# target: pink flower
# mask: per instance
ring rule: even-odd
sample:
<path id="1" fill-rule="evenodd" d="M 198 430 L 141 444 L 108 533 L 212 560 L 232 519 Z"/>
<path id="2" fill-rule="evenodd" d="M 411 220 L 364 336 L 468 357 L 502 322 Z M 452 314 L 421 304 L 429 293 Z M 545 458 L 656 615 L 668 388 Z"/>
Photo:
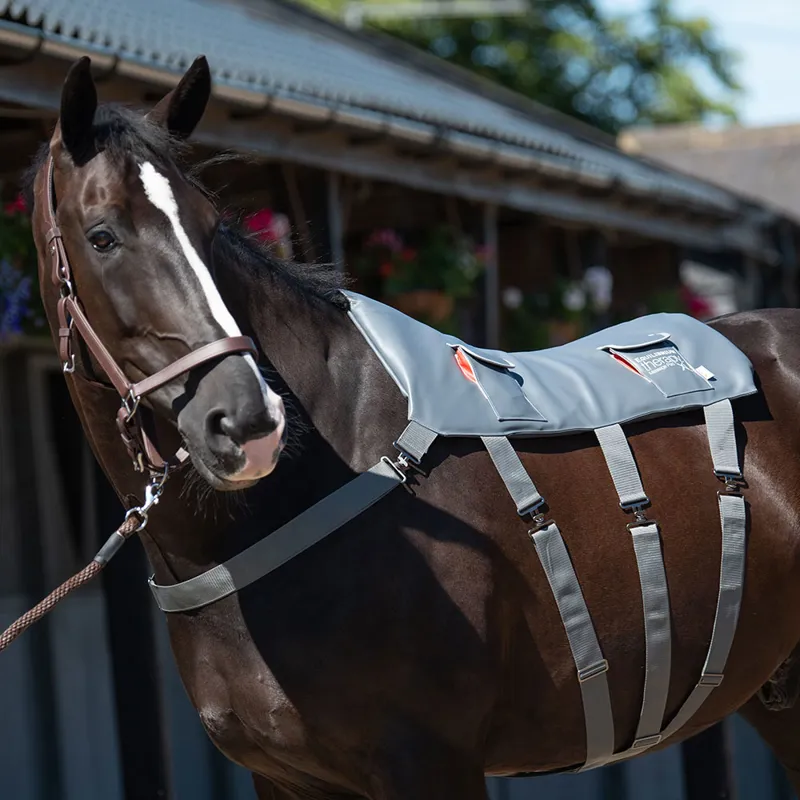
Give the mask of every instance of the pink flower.
<path id="1" fill-rule="evenodd" d="M 682 286 L 680 291 L 682 299 L 689 315 L 702 320 L 707 319 L 713 316 L 712 307 L 706 299 L 693 293 L 688 287 Z"/>
<path id="2" fill-rule="evenodd" d="M 399 252 L 403 247 L 403 242 L 399 235 L 392 229 L 380 229 L 372 232 L 365 243 L 365 247 L 370 248 L 385 248 L 394 253 Z"/>

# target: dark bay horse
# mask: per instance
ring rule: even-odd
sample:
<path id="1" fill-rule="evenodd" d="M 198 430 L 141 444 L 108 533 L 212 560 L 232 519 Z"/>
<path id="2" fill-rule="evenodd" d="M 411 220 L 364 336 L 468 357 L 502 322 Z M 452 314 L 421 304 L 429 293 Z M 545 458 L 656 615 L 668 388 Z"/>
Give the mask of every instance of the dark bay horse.
<path id="1" fill-rule="evenodd" d="M 315 547 L 240 592 L 197 611 L 168 615 L 169 634 L 183 683 L 210 737 L 227 756 L 251 770 L 261 799 L 358 797 L 373 800 L 485 800 L 484 774 L 507 775 L 573 768 L 585 758 L 584 722 L 575 667 L 549 585 L 520 518 L 480 442 L 439 439 L 411 492 L 397 490 Z M 76 63 L 64 84 L 60 120 L 44 154 L 53 158 L 58 221 L 86 314 L 125 373 L 136 381 L 234 328 L 256 340 L 270 387 L 264 387 L 242 354 L 231 354 L 182 375 L 145 400 L 159 422 L 161 441 L 188 448 L 192 466 L 176 472 L 141 536 L 159 584 L 193 577 L 246 548 L 380 459 L 406 424 L 406 401 L 344 312 L 347 302 L 330 271 L 279 263 L 224 223 L 209 199 L 178 167 L 179 140 L 189 136 L 203 114 L 211 87 L 207 64 L 199 58 L 176 87 L 146 118 L 115 107 L 98 107 L 87 59 Z M 739 313 L 714 324 L 753 361 L 761 392 L 734 404 L 744 456 L 749 518 L 746 585 L 740 622 L 725 678 L 689 724 L 660 747 L 682 740 L 740 709 L 765 737 L 800 790 L 800 707 L 768 713 L 755 695 L 800 643 L 800 310 Z M 618 750 L 631 745 L 643 692 L 644 636 L 636 562 L 598 444 L 590 434 L 516 441 L 524 464 L 557 514 L 608 662 Z M 718 586 L 720 543 L 716 490 L 701 413 L 687 413 L 626 426 L 661 526 L 673 617 L 672 678 L 666 718 L 671 718 L 697 681 L 710 637 Z M 68 384 L 88 440 L 120 498 L 129 506 L 142 491 L 141 476 L 133 471 L 114 422 L 120 401 L 97 364 L 84 351 Z M 34 224 L 43 297 L 56 339 L 58 291 L 50 280 L 45 224 L 46 176 L 42 161 L 34 179 Z M 198 474 L 214 491 L 199 504 L 190 487 Z"/>

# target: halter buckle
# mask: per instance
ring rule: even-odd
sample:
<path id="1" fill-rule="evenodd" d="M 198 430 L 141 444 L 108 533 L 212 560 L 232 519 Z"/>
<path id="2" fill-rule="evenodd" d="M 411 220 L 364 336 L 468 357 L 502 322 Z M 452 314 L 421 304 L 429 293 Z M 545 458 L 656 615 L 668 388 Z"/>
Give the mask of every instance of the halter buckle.
<path id="1" fill-rule="evenodd" d="M 66 339 L 66 352 L 67 358 L 62 365 L 62 370 L 64 374 L 71 374 L 75 372 L 76 362 L 75 354 L 72 348 L 72 333 L 74 326 L 74 319 L 70 314 L 65 335 L 59 330 L 59 336 Z"/>
<path id="2" fill-rule="evenodd" d="M 127 396 L 121 398 L 121 403 L 126 415 L 125 422 L 130 424 L 137 411 L 142 397 L 134 394 L 132 389 Z"/>
<path id="3" fill-rule="evenodd" d="M 60 283 L 60 295 L 62 299 L 75 296 L 74 287 L 71 280 L 65 276 L 62 270 L 59 270 L 58 276 Z"/>

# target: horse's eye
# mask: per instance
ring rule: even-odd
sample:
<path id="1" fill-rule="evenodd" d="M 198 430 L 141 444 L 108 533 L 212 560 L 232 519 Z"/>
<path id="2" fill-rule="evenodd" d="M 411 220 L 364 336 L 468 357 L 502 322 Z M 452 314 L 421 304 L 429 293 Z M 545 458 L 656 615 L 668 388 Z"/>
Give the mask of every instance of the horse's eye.
<path id="1" fill-rule="evenodd" d="M 93 248 L 97 251 L 103 253 L 110 251 L 116 246 L 117 242 L 116 238 L 108 230 L 99 230 L 91 233 L 88 238 Z"/>

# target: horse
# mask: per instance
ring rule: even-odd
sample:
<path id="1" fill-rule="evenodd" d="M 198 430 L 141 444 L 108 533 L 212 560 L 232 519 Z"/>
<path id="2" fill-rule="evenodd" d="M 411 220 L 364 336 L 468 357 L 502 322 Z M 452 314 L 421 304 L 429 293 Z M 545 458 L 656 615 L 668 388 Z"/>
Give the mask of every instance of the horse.
<path id="1" fill-rule="evenodd" d="M 349 317 L 338 272 L 280 261 L 222 217 L 209 193 L 181 167 L 183 147 L 203 115 L 211 90 L 209 67 L 202 56 L 148 114 L 98 102 L 88 58 L 73 65 L 63 86 L 59 119 L 33 170 L 33 224 L 43 301 L 55 342 L 71 341 L 58 303 L 74 291 L 111 360 L 99 359 L 79 343 L 66 351 L 65 368 L 69 390 L 91 448 L 120 499 L 129 508 L 140 503 L 142 475 L 131 468 L 130 449 L 120 440 L 119 399 L 108 364 L 118 364 L 130 380 L 142 381 L 223 337 L 251 337 L 259 356 L 246 343 L 173 373 L 142 400 L 158 452 L 185 450 L 140 536 L 158 584 L 171 584 L 199 575 L 265 537 L 386 455 L 406 421 L 406 400 Z M 166 615 L 170 642 L 184 687 L 210 738 L 226 756 L 251 771 L 259 800 L 350 797 L 387 800 L 487 800 L 485 777 L 569 771 L 583 764 L 587 746 L 578 676 L 547 577 L 487 452 L 473 439 L 440 438 L 431 449 L 425 470 L 280 569 L 223 599 L 193 611 Z M 729 315 L 712 325 L 750 358 L 759 392 L 734 401 L 738 435 L 744 446 L 748 522 L 745 594 L 725 678 L 686 725 L 651 750 L 674 745 L 739 710 L 774 750 L 796 790 L 800 790 L 800 707 L 769 711 L 758 698 L 760 688 L 788 666 L 800 640 L 800 413 L 800 310 L 762 310 Z M 645 639 L 637 567 L 596 439 L 582 434 L 514 440 L 520 457 L 557 515 L 607 662 L 616 749 L 628 748 L 634 737 L 644 679 Z M 701 412 L 693 411 L 625 426 L 660 522 L 673 618 L 672 669 L 665 719 L 675 715 L 697 680 L 712 631 L 720 565 L 718 482 L 711 468 Z M 52 279 L 51 260 L 57 247 L 70 257 L 70 283 Z M 55 202 L 56 234 L 48 200 Z"/>

